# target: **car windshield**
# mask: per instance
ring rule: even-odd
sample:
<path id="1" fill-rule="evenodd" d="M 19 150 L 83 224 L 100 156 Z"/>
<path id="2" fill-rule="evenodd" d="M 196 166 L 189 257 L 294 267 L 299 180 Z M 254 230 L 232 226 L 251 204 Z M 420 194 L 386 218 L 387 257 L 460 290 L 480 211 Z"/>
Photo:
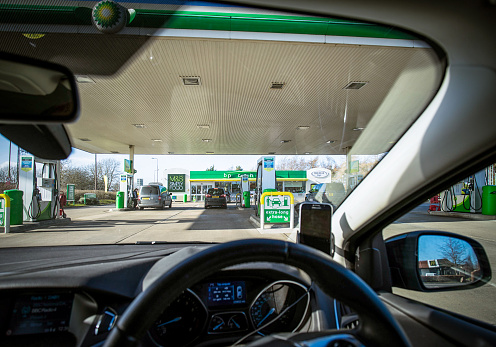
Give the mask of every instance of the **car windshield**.
<path id="1" fill-rule="evenodd" d="M 63 213 L 73 221 L 69 226 L 71 236 L 62 228 L 40 224 L 37 230 L 46 231 L 41 239 L 36 232 L 14 233 L 0 242 L 2 247 L 48 245 L 199 241 L 220 242 L 242 238 L 264 237 L 288 239 L 284 233 L 266 234 L 250 221 L 259 219 L 267 194 L 287 193 L 271 200 L 275 209 L 296 205 L 310 198 L 338 207 L 394 146 L 427 106 L 439 89 L 444 73 L 445 61 L 428 42 L 398 28 L 337 17 L 278 11 L 204 2 L 140 1 L 136 4 L 125 2 L 70 2 L 61 0 L 49 6 L 46 1 L 23 2 L 8 0 L 0 4 L 0 51 L 65 65 L 75 74 L 81 107 L 79 121 L 66 125 L 74 150 L 69 159 L 56 164 L 16 147 L 2 137 L 2 165 L 2 189 L 23 191 L 24 200 L 20 219 L 31 222 L 60 217 Z M 151 207 L 141 211 L 132 192 L 137 188 L 141 195 L 159 194 L 157 188 L 145 185 L 158 181 L 170 194 L 162 212 Z M 205 195 L 220 195 L 229 190 L 227 210 L 204 209 Z M 89 192 L 96 194 L 98 207 L 85 210 L 85 194 Z M 219 212 L 230 217 L 215 218 L 217 224 L 201 223 Z M 110 222 L 104 230 L 92 227 L 95 219 Z M 65 194 L 65 207 L 59 209 L 61 191 Z M 127 214 L 114 213 L 123 209 Z"/>

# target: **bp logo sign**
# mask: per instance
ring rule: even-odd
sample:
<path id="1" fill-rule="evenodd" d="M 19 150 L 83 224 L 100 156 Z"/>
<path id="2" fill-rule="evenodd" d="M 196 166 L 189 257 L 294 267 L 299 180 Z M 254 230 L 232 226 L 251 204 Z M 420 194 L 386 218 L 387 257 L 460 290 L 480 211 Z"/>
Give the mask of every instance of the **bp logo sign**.
<path id="1" fill-rule="evenodd" d="M 264 223 L 290 223 L 290 212 L 291 206 L 290 201 L 290 197 L 285 195 L 280 196 L 265 196 L 264 201 Z"/>
<path id="2" fill-rule="evenodd" d="M 168 177 L 168 188 L 169 192 L 185 192 L 185 174 L 169 174 Z"/>
<path id="3" fill-rule="evenodd" d="M 123 29 L 126 24 L 127 18 L 127 9 L 113 1 L 109 0 L 105 0 L 97 3 L 94 7 L 92 13 L 92 19 L 93 23 L 98 30 L 104 33 L 110 34 L 118 32 Z"/>

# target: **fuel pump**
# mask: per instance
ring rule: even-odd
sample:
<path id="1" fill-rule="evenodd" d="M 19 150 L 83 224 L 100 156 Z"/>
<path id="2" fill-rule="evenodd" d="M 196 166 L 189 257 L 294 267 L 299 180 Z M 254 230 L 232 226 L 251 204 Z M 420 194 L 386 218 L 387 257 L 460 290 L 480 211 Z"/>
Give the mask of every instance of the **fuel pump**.
<path id="1" fill-rule="evenodd" d="M 245 174 L 241 176 L 240 186 L 241 190 L 240 199 L 241 205 L 242 207 L 246 207 L 245 205 L 244 192 L 248 192 L 249 195 L 250 193 L 250 189 L 249 176 Z"/>
<path id="2" fill-rule="evenodd" d="M 134 185 L 133 175 L 126 173 L 124 173 L 120 175 L 120 191 L 124 192 L 124 207 L 125 209 L 129 207 L 129 208 L 133 206 L 132 197 L 132 193 Z"/>
<path id="3" fill-rule="evenodd" d="M 255 204 L 257 205 L 256 214 L 257 216 L 260 208 L 260 199 L 262 194 L 267 191 L 276 191 L 276 178 L 275 161 L 275 157 L 271 156 L 272 157 L 262 157 L 258 159 L 257 164 L 256 188 L 255 195 Z"/>
<path id="4" fill-rule="evenodd" d="M 456 212 L 477 213 L 481 212 L 482 206 L 482 188 L 485 184 L 486 180 L 486 170 L 483 170 L 454 185 L 440 194 L 441 200 L 441 209 L 446 212 Z"/>
<path id="5" fill-rule="evenodd" d="M 24 192 L 23 199 L 24 221 L 37 221 L 51 219 L 55 218 L 59 209 L 59 201 L 58 196 L 59 184 L 58 179 L 60 171 L 60 161 L 47 160 L 28 155 L 24 155 L 20 157 L 21 163 L 21 169 L 19 172 L 19 189 Z"/>
<path id="6" fill-rule="evenodd" d="M 470 203 L 469 209 L 471 213 L 476 213 L 481 212 L 482 208 L 482 188 L 485 184 L 486 178 L 486 170 L 482 170 L 469 177 L 469 182 L 468 186 L 470 199 L 469 198 Z"/>

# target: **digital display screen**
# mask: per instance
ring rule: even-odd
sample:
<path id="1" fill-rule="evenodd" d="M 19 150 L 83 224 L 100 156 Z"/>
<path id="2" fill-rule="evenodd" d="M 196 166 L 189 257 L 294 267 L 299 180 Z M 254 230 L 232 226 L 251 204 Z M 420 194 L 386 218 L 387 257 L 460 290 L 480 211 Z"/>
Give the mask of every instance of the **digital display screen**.
<path id="1" fill-rule="evenodd" d="M 28 295 L 20 296 L 15 303 L 10 322 L 6 335 L 18 335 L 63 332 L 68 331 L 73 301 L 73 294 L 50 294 L 48 295 Z"/>
<path id="2" fill-rule="evenodd" d="M 216 306 L 238 304 L 242 304 L 246 303 L 246 287 L 244 281 L 226 281 L 222 282 L 214 282 L 208 283 L 208 289 L 207 302 L 208 306 Z"/>
<path id="3" fill-rule="evenodd" d="M 317 204 L 302 204 L 300 214 L 300 226 L 299 243 L 315 248 L 322 251 L 327 254 L 330 254 L 331 250 L 331 215 L 332 217 L 331 207 L 327 205 Z"/>

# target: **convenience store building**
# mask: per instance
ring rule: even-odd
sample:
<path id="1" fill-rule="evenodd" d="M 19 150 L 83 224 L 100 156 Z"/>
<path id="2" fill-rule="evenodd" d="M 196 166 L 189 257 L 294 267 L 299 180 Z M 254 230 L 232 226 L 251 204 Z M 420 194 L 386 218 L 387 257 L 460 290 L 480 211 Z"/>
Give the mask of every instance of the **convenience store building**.
<path id="1" fill-rule="evenodd" d="M 176 199 L 182 201 L 185 193 L 188 201 L 203 201 L 209 188 L 222 188 L 229 191 L 233 197 L 240 192 L 240 183 L 242 175 L 248 175 L 250 184 L 250 190 L 254 192 L 256 183 L 256 171 L 187 171 L 179 169 L 167 169 L 164 176 L 169 192 L 172 192 Z M 304 200 L 305 192 L 309 190 L 307 175 L 307 171 L 295 171 L 277 170 L 276 174 L 277 190 L 289 192 L 293 193 L 297 201 Z M 180 185 L 176 182 L 184 182 Z"/>

